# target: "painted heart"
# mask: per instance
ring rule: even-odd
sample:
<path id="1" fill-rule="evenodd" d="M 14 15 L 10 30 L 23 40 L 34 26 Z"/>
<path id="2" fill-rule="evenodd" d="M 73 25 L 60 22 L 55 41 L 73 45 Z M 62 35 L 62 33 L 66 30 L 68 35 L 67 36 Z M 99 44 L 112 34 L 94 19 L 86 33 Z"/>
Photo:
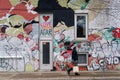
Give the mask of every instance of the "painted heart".
<path id="1" fill-rule="evenodd" d="M 49 16 L 43 16 L 43 19 L 46 21 L 51 17 Z"/>

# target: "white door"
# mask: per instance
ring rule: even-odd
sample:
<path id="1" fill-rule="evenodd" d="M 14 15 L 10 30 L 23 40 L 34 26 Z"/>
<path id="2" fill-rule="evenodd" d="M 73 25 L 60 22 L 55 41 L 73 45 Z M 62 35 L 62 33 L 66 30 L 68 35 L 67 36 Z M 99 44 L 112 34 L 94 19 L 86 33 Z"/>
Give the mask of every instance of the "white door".
<path id="1" fill-rule="evenodd" d="M 53 68 L 53 50 L 52 41 L 40 41 L 40 70 L 49 70 Z"/>

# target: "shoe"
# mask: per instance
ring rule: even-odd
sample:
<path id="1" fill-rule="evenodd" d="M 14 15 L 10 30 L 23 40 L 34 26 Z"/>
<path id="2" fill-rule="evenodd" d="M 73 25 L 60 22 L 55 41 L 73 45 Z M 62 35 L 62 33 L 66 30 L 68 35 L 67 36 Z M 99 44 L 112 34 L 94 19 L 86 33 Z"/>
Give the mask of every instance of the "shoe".
<path id="1" fill-rule="evenodd" d="M 79 73 L 75 73 L 76 76 L 81 75 Z"/>
<path id="2" fill-rule="evenodd" d="M 67 69 L 67 74 L 70 75 L 70 71 L 68 70 Z"/>

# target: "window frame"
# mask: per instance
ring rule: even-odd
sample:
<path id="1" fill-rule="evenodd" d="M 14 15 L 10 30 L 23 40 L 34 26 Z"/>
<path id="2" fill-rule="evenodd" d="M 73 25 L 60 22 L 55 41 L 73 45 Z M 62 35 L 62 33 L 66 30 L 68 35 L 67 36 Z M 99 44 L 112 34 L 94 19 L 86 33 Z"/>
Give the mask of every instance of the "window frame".
<path id="1" fill-rule="evenodd" d="M 86 55 L 86 63 L 78 63 L 78 66 L 87 66 L 88 65 L 88 53 L 87 52 L 78 52 L 78 56 L 83 54 Z M 80 60 L 78 59 L 78 60 Z M 79 62 L 79 61 L 78 62 Z"/>
<path id="2" fill-rule="evenodd" d="M 74 18 L 74 22 L 75 24 L 74 23 L 75 29 L 74 27 L 75 35 L 75 41 L 83 40 L 87 40 L 88 38 L 88 10 L 75 10 Z M 84 27 L 85 32 L 83 34 L 86 36 L 84 37 L 77 37 L 77 20 L 78 16 L 85 16 L 85 29 Z"/>

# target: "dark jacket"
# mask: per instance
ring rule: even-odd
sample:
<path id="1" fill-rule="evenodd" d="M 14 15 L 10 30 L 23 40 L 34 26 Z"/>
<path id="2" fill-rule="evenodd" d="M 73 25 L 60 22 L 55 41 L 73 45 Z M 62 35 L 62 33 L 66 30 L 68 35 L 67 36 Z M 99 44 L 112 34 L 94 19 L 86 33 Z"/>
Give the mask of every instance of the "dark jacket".
<path id="1" fill-rule="evenodd" d="M 72 60 L 76 61 L 77 59 L 78 61 L 78 55 L 76 49 L 76 47 L 74 47 L 72 51 Z"/>

